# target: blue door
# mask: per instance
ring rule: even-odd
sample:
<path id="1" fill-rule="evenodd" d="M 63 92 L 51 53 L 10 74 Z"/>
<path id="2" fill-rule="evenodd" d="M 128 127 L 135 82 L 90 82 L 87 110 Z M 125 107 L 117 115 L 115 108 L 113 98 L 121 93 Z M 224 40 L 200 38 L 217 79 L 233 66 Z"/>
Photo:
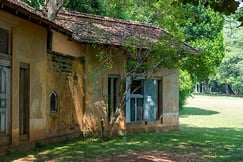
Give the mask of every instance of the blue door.
<path id="1" fill-rule="evenodd" d="M 143 120 L 146 121 L 156 121 L 157 111 L 157 92 L 158 94 L 157 85 L 157 80 L 155 79 L 144 80 L 144 104 L 143 109 L 144 107 L 143 116 Z"/>
<path id="2" fill-rule="evenodd" d="M 126 82 L 127 93 L 126 94 L 126 122 L 147 121 L 156 121 L 157 111 L 158 107 L 157 103 L 158 89 L 158 81 L 155 79 L 147 79 L 149 80 L 142 79 L 138 79 L 131 81 L 131 77 L 127 77 Z M 138 87 L 137 89 L 135 88 Z"/>

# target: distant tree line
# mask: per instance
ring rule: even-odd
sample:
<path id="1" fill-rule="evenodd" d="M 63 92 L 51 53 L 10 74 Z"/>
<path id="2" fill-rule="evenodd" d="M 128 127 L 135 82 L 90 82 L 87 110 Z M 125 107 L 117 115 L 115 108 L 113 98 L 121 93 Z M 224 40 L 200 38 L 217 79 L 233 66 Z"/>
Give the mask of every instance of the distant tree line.
<path id="1" fill-rule="evenodd" d="M 228 17 L 227 16 L 224 26 L 224 38 L 226 46 L 226 55 L 223 59 L 222 62 L 218 68 L 217 66 L 216 72 L 212 75 L 210 75 L 208 79 L 204 80 L 200 80 L 198 83 L 197 91 L 201 92 L 202 93 L 214 93 L 232 95 L 243 95 L 243 49 L 242 51 L 243 43 L 243 28 L 238 28 L 239 22 L 234 20 L 232 16 Z"/>

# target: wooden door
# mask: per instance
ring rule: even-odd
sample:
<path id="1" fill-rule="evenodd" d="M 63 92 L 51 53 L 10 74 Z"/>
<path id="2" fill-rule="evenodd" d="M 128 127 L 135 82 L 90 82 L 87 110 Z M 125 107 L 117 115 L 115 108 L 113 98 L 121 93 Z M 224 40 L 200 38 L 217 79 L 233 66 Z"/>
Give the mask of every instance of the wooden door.
<path id="1" fill-rule="evenodd" d="M 29 88 L 30 82 L 29 75 L 29 64 L 20 64 L 20 68 L 19 85 L 19 125 L 20 139 L 23 140 L 27 140 L 29 135 L 29 95 L 30 95 L 29 91 L 30 87 Z"/>
<path id="2" fill-rule="evenodd" d="M 0 135 L 4 136 L 9 134 L 9 93 L 10 75 L 10 65 L 9 61 L 5 60 L 0 60 Z"/>

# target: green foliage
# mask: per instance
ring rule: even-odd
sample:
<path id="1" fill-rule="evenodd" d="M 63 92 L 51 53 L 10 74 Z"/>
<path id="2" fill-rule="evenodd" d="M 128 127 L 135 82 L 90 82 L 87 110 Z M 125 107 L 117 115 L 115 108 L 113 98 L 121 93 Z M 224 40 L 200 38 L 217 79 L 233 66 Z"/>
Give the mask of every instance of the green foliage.
<path id="1" fill-rule="evenodd" d="M 238 6 L 239 6 L 239 2 L 236 2 L 236 0 L 181 0 L 179 1 L 185 4 L 190 3 L 188 4 L 193 4 L 194 6 L 203 5 L 205 7 L 209 7 L 209 6 L 215 10 L 216 11 L 220 11 L 218 12 L 225 13 L 227 15 L 229 15 L 235 12 L 236 11 Z"/>
<path id="2" fill-rule="evenodd" d="M 158 68 L 164 67 L 171 68 L 178 68 L 180 64 L 180 62 L 183 56 L 178 50 L 177 47 L 176 47 L 171 43 L 171 39 L 165 39 L 161 40 L 157 43 L 154 45 L 149 48 L 151 48 L 152 58 L 152 63 L 155 69 L 159 70 Z"/>
<path id="3" fill-rule="evenodd" d="M 152 45 L 147 42 L 142 42 L 151 48 L 148 50 L 140 51 L 135 48 L 137 42 L 141 43 L 142 40 L 132 40 L 123 43 L 126 47 L 127 53 L 130 60 L 126 67 L 131 72 L 139 70 L 142 71 L 150 71 L 155 72 L 161 68 L 162 66 L 170 68 L 179 68 L 190 73 L 191 78 L 206 78 L 211 74 L 215 72 L 216 67 L 220 64 L 223 57 L 225 49 L 222 30 L 224 19 L 221 14 L 217 13 L 208 6 L 213 6 L 215 10 L 217 5 L 225 6 L 226 5 L 234 5 L 231 0 L 230 3 L 218 1 L 208 1 L 166 0 L 152 0 L 148 1 L 140 0 L 78 0 L 64 0 L 65 9 L 88 13 L 92 13 L 106 16 L 155 24 L 170 32 L 175 39 L 183 39 L 192 46 L 201 51 L 201 55 L 191 55 L 186 57 L 170 43 L 174 41 L 169 37 L 162 37 L 158 43 Z M 108 69 L 112 68 L 112 56 L 108 53 L 102 52 L 96 56 L 99 60 Z M 186 97 L 191 88 L 189 85 L 187 90 L 181 88 L 182 102 Z M 148 57 L 148 53 L 152 54 L 151 60 L 150 64 L 147 64 Z M 24 0 L 31 5 L 36 1 Z"/>
<path id="4" fill-rule="evenodd" d="M 186 8 L 188 13 L 194 13 L 194 16 L 188 19 L 187 23 L 183 25 L 181 29 L 185 35 L 185 41 L 194 47 L 203 52 L 199 55 L 196 55 L 188 57 L 182 67 L 185 71 L 186 70 L 195 77 L 200 78 L 207 78 L 211 74 L 215 72 L 217 66 L 219 66 L 225 54 L 225 48 L 222 29 L 224 20 L 223 16 L 209 8 L 205 8 L 201 6 L 196 7 L 196 6 L 187 5 Z"/>
<path id="5" fill-rule="evenodd" d="M 101 62 L 105 69 L 111 69 L 113 65 L 112 56 L 111 54 L 106 52 L 102 50 L 95 56 L 98 58 L 99 62 Z"/>
<path id="6" fill-rule="evenodd" d="M 243 1 L 242 3 L 242 7 L 238 9 L 234 15 L 234 19 L 235 19 L 241 23 L 238 25 L 242 27 L 243 25 Z"/>
<path id="7" fill-rule="evenodd" d="M 173 19 L 177 21 L 175 18 L 184 14 L 182 6 L 186 4 L 191 4 L 195 6 L 201 5 L 206 7 L 210 6 L 216 11 L 218 11 L 227 15 L 234 13 L 239 5 L 239 3 L 234 0 L 226 0 L 222 1 L 216 0 L 199 0 L 201 1 L 195 0 L 169 0 L 165 1 L 161 0 L 152 0 L 148 1 L 140 0 L 97 0 L 64 0 L 64 5 L 67 9 L 81 12 L 99 14 L 104 16 L 108 16 L 116 18 L 131 19 L 140 21 L 145 22 L 150 22 L 154 23 L 158 18 L 165 20 L 157 24 L 167 24 L 167 20 L 173 23 Z M 36 8 L 38 8 L 44 4 L 44 0 L 21 0 Z M 238 17 L 238 21 L 243 22 L 242 15 Z M 175 9 L 179 7 L 181 9 Z M 177 27 L 172 25 L 171 27 Z"/>
<path id="8" fill-rule="evenodd" d="M 239 94 L 243 94 L 243 54 L 242 50 L 243 40 L 243 29 L 241 28 L 237 28 L 239 22 L 233 20 L 232 17 L 227 17 L 224 29 L 225 41 L 227 45 L 226 48 L 227 53 L 220 66 L 220 67 L 217 68 L 216 75 L 211 76 L 210 79 L 211 82 L 215 82 L 220 86 L 224 85 L 228 85 L 231 90 L 235 95 Z"/>
<path id="9" fill-rule="evenodd" d="M 131 0 L 125 1 L 121 0 L 123 1 L 117 0 L 103 0 L 102 3 L 103 7 L 105 11 L 104 16 L 108 16 L 114 18 L 125 19 L 129 19 L 128 16 L 128 14 L 126 12 L 126 8 L 131 5 Z"/>
<path id="10" fill-rule="evenodd" d="M 141 22 L 156 24 L 169 32 L 175 37 L 182 37 L 182 34 L 180 33 L 179 26 L 181 23 L 185 21 L 184 16 L 184 9 L 181 3 L 180 2 L 179 4 L 177 0 L 170 0 L 166 1 L 160 0 L 152 0 L 148 1 L 140 0 L 128 0 L 124 1 L 118 0 L 104 0 L 102 4 L 105 11 L 105 16 L 107 16 L 115 18 L 119 18 L 129 20 L 133 20 Z"/>
<path id="11" fill-rule="evenodd" d="M 33 7 L 37 9 L 44 5 L 45 0 L 20 0 L 22 1 Z"/>
<path id="12" fill-rule="evenodd" d="M 64 7 L 68 10 L 81 12 L 86 13 L 88 13 L 102 15 L 104 11 L 103 10 L 102 1 L 100 0 L 65 0 L 64 3 Z"/>
<path id="13" fill-rule="evenodd" d="M 179 100 L 179 107 L 180 111 L 182 110 L 186 102 L 186 100 L 190 95 L 191 97 L 191 94 L 193 90 L 193 84 L 190 74 L 186 71 L 184 71 L 180 70 L 179 77 L 179 97 L 180 95 Z"/>

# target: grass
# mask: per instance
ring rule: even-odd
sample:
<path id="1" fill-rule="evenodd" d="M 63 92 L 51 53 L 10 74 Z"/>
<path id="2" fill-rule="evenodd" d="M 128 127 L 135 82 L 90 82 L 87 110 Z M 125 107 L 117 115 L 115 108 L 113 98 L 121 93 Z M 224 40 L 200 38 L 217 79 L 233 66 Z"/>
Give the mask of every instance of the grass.
<path id="1" fill-rule="evenodd" d="M 189 100 L 187 105 L 181 113 L 180 117 L 181 129 L 180 131 L 163 132 L 155 133 L 157 132 L 135 134 L 123 136 L 117 136 L 106 142 L 100 142 L 99 138 L 76 139 L 42 146 L 31 151 L 9 153 L 6 156 L 0 157 L 0 161 L 9 161 L 21 159 L 25 162 L 25 158 L 32 159 L 32 161 L 46 161 L 50 160 L 61 161 L 81 161 L 87 159 L 98 157 L 105 157 L 113 155 L 125 153 L 129 151 L 150 150 L 160 150 L 177 152 L 182 153 L 197 153 L 202 157 L 202 161 L 238 161 L 243 160 L 243 99 L 241 98 L 213 97 L 201 96 L 197 96 L 194 98 Z"/>

